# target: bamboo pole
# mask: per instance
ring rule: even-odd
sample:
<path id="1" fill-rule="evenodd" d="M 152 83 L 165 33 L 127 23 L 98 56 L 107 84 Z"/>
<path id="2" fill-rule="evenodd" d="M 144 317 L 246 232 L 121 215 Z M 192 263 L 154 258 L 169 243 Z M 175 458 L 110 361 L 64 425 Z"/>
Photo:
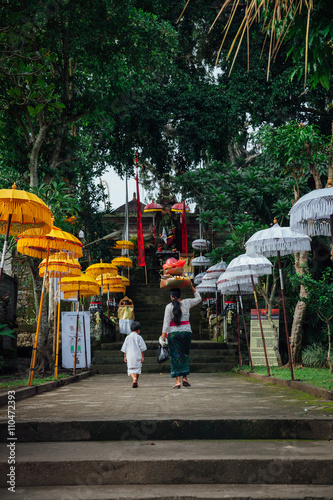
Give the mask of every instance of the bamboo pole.
<path id="1" fill-rule="evenodd" d="M 0 270 L 0 284 L 1 284 L 3 276 L 3 272 L 4 266 L 5 256 L 7 249 L 8 242 L 9 236 L 10 226 L 11 224 L 12 214 L 9 214 L 7 224 L 5 237 L 2 255 L 1 259 Z"/>
<path id="2" fill-rule="evenodd" d="M 237 298 L 237 309 L 236 307 L 237 313 L 237 323 L 238 341 L 238 346 L 239 362 L 239 366 L 242 367 L 241 351 L 240 338 L 240 330 L 239 311 L 239 293 L 238 291 L 236 296 Z"/>
<path id="3" fill-rule="evenodd" d="M 60 289 L 57 290 L 58 295 L 57 306 L 57 329 L 56 344 L 55 363 L 55 375 L 54 375 L 57 380 L 58 376 L 58 372 L 59 352 L 59 346 L 60 326 Z"/>
<path id="4" fill-rule="evenodd" d="M 253 372 L 253 365 L 252 358 L 248 336 L 245 318 L 241 293 L 239 284 L 238 283 L 238 288 L 240 303 L 244 329 L 246 340 L 248 352 L 251 369 Z"/>
<path id="5" fill-rule="evenodd" d="M 50 249 L 48 244 L 45 269 L 44 273 L 42 289 L 40 300 L 38 318 L 34 344 L 31 363 L 30 367 L 29 382 L 29 386 L 31 386 L 32 385 L 35 367 L 37 350 L 39 333 L 41 320 L 41 316 L 43 305 L 45 285 L 45 281 L 47 276 L 47 272 L 49 257 Z"/>
<path id="6" fill-rule="evenodd" d="M 251 279 L 253 290 L 256 307 L 258 318 L 260 329 L 263 346 L 264 353 L 267 370 L 268 376 L 270 376 L 270 369 L 268 361 L 267 353 L 266 344 L 264 336 L 262 324 L 261 320 L 259 307 L 255 288 L 253 277 L 253 275 L 251 275 Z"/>
<path id="7" fill-rule="evenodd" d="M 294 375 L 293 364 L 291 354 L 290 342 L 288 324 L 287 319 L 286 308 L 286 304 L 284 291 L 284 287 L 281 262 L 280 251 L 277 251 L 278 263 L 279 272 L 280 280 L 281 293 L 282 299 L 283 309 L 285 328 L 287 347 L 288 354 L 288 358 L 290 369 L 291 375 L 291 379 L 294 380 Z"/>

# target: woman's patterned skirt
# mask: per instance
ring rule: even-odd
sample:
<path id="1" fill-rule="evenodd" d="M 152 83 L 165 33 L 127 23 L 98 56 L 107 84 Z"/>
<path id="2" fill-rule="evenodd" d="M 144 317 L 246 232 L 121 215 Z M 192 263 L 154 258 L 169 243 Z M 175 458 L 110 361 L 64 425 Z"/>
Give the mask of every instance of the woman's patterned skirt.
<path id="1" fill-rule="evenodd" d="M 168 334 L 168 346 L 170 355 L 171 369 L 171 377 L 173 378 L 181 376 L 187 376 L 190 372 L 190 351 L 192 332 L 190 331 L 182 332 L 184 331 L 173 331 Z"/>

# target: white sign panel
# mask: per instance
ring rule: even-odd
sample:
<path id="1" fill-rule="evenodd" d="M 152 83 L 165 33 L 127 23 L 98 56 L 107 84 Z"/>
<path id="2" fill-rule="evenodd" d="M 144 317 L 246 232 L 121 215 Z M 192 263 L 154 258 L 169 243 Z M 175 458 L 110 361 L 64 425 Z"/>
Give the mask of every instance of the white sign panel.
<path id="1" fill-rule="evenodd" d="M 79 320 L 77 312 L 62 312 L 62 367 L 70 369 L 74 367 L 74 359 L 76 336 L 76 331 L 78 328 L 76 364 L 76 368 L 83 368 L 90 367 L 91 363 L 90 334 L 90 311 L 79 312 Z M 87 367 L 85 361 L 85 345 L 87 350 Z M 84 339 L 84 330 L 85 332 L 85 342 Z"/>

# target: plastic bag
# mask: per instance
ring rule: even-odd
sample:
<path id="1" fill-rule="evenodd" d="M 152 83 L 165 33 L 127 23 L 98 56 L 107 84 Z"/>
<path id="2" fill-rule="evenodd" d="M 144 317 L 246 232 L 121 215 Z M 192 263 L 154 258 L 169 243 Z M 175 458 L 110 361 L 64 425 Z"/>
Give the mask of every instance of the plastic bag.
<path id="1" fill-rule="evenodd" d="M 157 362 L 160 364 L 168 360 L 169 358 L 169 352 L 168 347 L 164 347 L 159 344 L 158 347 L 157 358 Z"/>

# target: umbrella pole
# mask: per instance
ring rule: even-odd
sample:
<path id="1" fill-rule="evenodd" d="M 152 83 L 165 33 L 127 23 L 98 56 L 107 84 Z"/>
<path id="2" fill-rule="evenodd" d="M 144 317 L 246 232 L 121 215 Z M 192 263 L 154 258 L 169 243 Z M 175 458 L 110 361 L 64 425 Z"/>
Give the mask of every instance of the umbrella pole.
<path id="1" fill-rule="evenodd" d="M 80 299 L 79 292 L 78 293 L 78 309 L 76 326 L 75 345 L 74 355 L 73 366 L 73 375 L 77 374 L 76 373 L 76 361 L 77 351 L 78 337 L 79 319 L 79 303 Z"/>
<path id="2" fill-rule="evenodd" d="M 38 317 L 34 344 L 31 363 L 30 367 L 29 382 L 29 386 L 31 386 L 33 381 L 34 371 L 35 367 L 37 350 L 39 333 L 41 320 L 41 315 L 43 306 L 44 294 L 45 284 L 45 280 L 47 275 L 47 271 L 49 258 L 49 254 L 50 250 L 49 245 L 48 245 L 44 275 L 43 279 L 42 290 L 40 300 Z"/>
<path id="3" fill-rule="evenodd" d="M 270 376 L 270 371 L 267 354 L 266 345 L 263 330 L 258 303 L 255 287 L 252 273 L 251 275 L 251 279 L 253 290 L 256 307 L 260 329 L 263 346 L 264 353 L 268 376 Z"/>
<path id="4" fill-rule="evenodd" d="M 294 380 L 294 373 L 292 360 L 291 353 L 290 342 L 288 326 L 287 320 L 286 307 L 283 278 L 282 272 L 282 268 L 280 255 L 280 251 L 277 251 L 278 263 L 279 272 L 280 280 L 280 284 L 282 300 L 285 328 L 287 346 L 288 354 L 289 365 L 290 367 L 291 379 Z"/>
<path id="5" fill-rule="evenodd" d="M 108 315 L 108 319 L 110 316 L 110 312 L 109 297 L 109 286 L 108 284 L 107 295 L 107 303 Z"/>
<path id="6" fill-rule="evenodd" d="M 85 356 L 85 365 L 88 370 L 87 353 L 86 336 L 85 324 L 85 320 L 84 311 L 83 312 L 83 326 L 84 340 Z"/>
<path id="7" fill-rule="evenodd" d="M 57 329 L 57 303 L 58 305 L 57 299 L 57 295 L 55 291 L 54 306 L 54 321 L 53 338 L 53 342 L 52 357 L 55 362 L 56 341 Z M 54 287 L 54 282 L 53 285 Z"/>
<path id="8" fill-rule="evenodd" d="M 250 348 L 249 341 L 248 337 L 246 324 L 244 311 L 241 293 L 239 284 L 238 283 L 238 288 L 240 304 L 243 321 L 244 330 L 245 334 L 248 352 L 251 369 L 253 372 L 253 365 L 251 353 Z"/>
<path id="9" fill-rule="evenodd" d="M 216 285 L 215 297 L 216 301 L 216 341 L 218 342 L 219 325 L 218 320 L 218 300 L 217 287 L 217 283 Z"/>
<path id="10" fill-rule="evenodd" d="M 242 367 L 241 351 L 240 338 L 240 330 L 239 311 L 239 292 L 237 292 L 237 322 L 238 340 L 238 346 L 239 362 L 239 366 Z"/>
<path id="11" fill-rule="evenodd" d="M 1 285 L 3 274 L 3 270 L 4 266 L 5 256 L 7 250 L 9 234 L 10 226 L 11 224 L 12 214 L 9 214 L 8 218 L 6 231 L 3 249 L 1 260 L 0 269 L 0 283 Z"/>
<path id="12" fill-rule="evenodd" d="M 155 214 L 153 214 L 153 226 L 154 242 L 154 246 L 156 246 L 156 240 L 155 225 Z"/>
<path id="13" fill-rule="evenodd" d="M 58 376 L 58 371 L 59 351 L 59 346 L 60 326 L 60 289 L 58 289 L 57 294 L 58 292 L 57 307 L 57 329 L 56 342 L 55 361 L 55 375 L 54 375 L 57 380 Z"/>

